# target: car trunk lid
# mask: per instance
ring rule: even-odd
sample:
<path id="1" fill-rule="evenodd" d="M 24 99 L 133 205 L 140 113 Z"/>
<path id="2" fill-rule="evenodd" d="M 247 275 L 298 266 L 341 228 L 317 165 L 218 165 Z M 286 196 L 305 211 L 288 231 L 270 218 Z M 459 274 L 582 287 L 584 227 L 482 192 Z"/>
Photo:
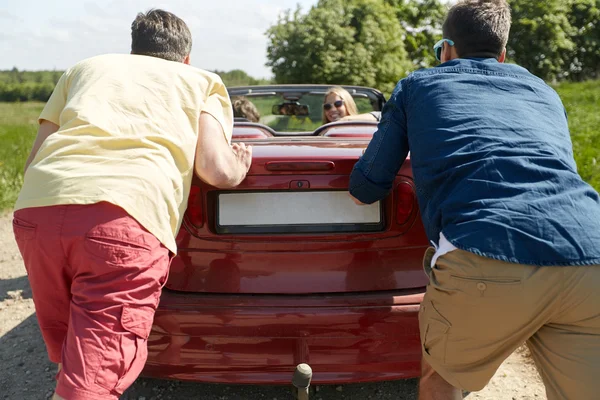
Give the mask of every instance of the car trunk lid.
<path id="1" fill-rule="evenodd" d="M 421 260 L 427 241 L 419 218 L 409 160 L 402 167 L 396 179 L 392 193 L 384 200 L 368 206 L 356 206 L 347 193 L 350 174 L 355 163 L 368 143 L 368 139 L 357 140 L 305 139 L 273 139 L 253 142 L 253 162 L 247 177 L 240 186 L 230 190 L 217 190 L 195 178 L 182 228 L 178 236 L 179 255 L 173 262 L 167 287 L 178 291 L 212 293 L 280 294 L 322 293 L 326 294 L 394 290 L 422 287 L 426 282 Z"/>

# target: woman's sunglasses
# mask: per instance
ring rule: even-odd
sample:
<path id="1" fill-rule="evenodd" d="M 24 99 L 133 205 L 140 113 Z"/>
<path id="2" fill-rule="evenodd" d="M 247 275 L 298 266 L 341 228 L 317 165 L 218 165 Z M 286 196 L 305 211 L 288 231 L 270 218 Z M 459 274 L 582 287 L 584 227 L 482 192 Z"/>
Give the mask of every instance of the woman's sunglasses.
<path id="1" fill-rule="evenodd" d="M 334 106 L 337 108 L 338 108 L 342 107 L 343 103 L 343 100 L 338 100 L 333 103 L 334 104 L 328 103 L 324 103 L 323 106 L 324 110 L 328 111 L 329 110 Z"/>

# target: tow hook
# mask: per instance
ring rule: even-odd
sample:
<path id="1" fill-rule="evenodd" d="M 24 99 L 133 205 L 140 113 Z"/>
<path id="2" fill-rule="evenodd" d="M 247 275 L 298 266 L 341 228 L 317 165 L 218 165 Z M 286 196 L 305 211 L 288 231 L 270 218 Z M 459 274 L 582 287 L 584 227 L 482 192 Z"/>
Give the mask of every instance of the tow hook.
<path id="1" fill-rule="evenodd" d="M 310 366 L 305 363 L 301 363 L 303 364 L 298 364 L 293 375 L 292 382 L 293 387 L 293 392 L 295 399 L 300 400 L 309 400 L 309 390 L 310 384 L 312 377 L 312 370 Z"/>

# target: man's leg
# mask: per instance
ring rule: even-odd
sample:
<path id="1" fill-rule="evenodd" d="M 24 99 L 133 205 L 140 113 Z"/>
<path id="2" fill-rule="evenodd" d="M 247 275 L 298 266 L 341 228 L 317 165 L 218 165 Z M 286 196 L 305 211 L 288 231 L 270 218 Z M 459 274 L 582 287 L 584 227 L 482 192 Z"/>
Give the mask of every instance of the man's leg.
<path id="1" fill-rule="evenodd" d="M 62 347 L 67 335 L 70 304 L 71 298 L 70 290 L 71 280 L 71 272 L 61 246 L 61 233 L 65 208 L 60 206 L 42 207 L 19 210 L 14 213 L 13 228 L 16 240 L 23 258 L 32 292 L 39 326 L 51 361 L 57 363 L 60 372 Z"/>
<path id="2" fill-rule="evenodd" d="M 419 384 L 419 400 L 462 400 L 462 391 L 456 388 L 447 382 L 429 365 L 424 358 L 422 361 L 422 373 Z"/>
<path id="3" fill-rule="evenodd" d="M 116 400 L 141 372 L 147 357 L 146 343 L 162 288 L 166 280 L 170 257 L 169 251 L 152 235 L 121 209 L 106 202 L 87 206 L 69 206 L 65 218 L 63 239 L 69 262 L 75 272 L 72 285 L 72 300 L 70 310 L 69 328 L 62 355 L 62 368 L 59 375 L 56 395 L 68 400 L 82 400 L 89 399 Z"/>
<path id="4" fill-rule="evenodd" d="M 552 321 L 543 327 L 527 342 L 545 385 L 548 400 L 595 399 L 600 397 L 600 291 L 600 265 L 587 267 L 559 267 L 564 277 L 561 283 L 564 287 L 563 299 L 561 307 Z"/>
<path id="5" fill-rule="evenodd" d="M 435 400 L 437 399 L 448 400 L 462 399 L 462 391 L 456 388 L 450 384 L 439 375 L 423 357 L 421 363 L 421 375 L 419 383 L 419 400 Z M 423 261 L 424 270 L 426 271 L 427 275 L 431 277 L 431 261 L 435 253 L 435 248 L 429 247 L 426 252 Z"/>
<path id="6" fill-rule="evenodd" d="M 32 291 L 38 323 L 47 348 L 49 359 L 55 363 L 61 363 L 61 350 L 67 331 L 70 297 L 70 289 L 71 277 L 70 270 L 60 244 L 60 235 L 64 210 L 61 206 L 24 209 L 16 211 L 14 215 L 13 226 L 16 241 L 19 247 L 28 274 L 28 278 Z"/>
<path id="7" fill-rule="evenodd" d="M 551 319 L 561 299 L 561 282 L 563 278 L 560 270 L 508 263 L 486 258 L 461 250 L 456 250 L 440 257 L 430 272 L 430 282 L 419 313 L 419 320 L 424 366 L 421 385 L 421 399 L 438 398 L 460 398 L 456 390 L 478 391 L 484 388 L 503 361 Z"/>
<path id="8" fill-rule="evenodd" d="M 56 377 L 57 379 L 62 369 L 62 363 L 60 363 L 57 366 L 57 370 Z M 63 399 L 55 393 L 54 394 L 51 400 L 65 400 Z"/>

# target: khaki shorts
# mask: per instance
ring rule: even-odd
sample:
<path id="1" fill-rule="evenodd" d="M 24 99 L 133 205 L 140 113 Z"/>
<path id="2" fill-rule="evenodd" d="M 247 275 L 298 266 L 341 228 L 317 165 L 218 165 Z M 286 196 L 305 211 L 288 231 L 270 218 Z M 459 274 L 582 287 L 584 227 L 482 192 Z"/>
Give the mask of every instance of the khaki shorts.
<path id="1" fill-rule="evenodd" d="M 504 360 L 523 343 L 527 342 L 546 387 L 548 399 L 591 400 L 600 398 L 600 266 L 564 267 L 540 267 L 503 262 L 483 257 L 461 250 L 455 250 L 439 258 L 435 266 L 429 270 L 430 281 L 419 314 L 422 347 L 424 358 L 446 381 L 458 388 L 474 392 L 483 389 Z M 426 271 L 435 250 L 427 249 L 424 261 Z"/>

